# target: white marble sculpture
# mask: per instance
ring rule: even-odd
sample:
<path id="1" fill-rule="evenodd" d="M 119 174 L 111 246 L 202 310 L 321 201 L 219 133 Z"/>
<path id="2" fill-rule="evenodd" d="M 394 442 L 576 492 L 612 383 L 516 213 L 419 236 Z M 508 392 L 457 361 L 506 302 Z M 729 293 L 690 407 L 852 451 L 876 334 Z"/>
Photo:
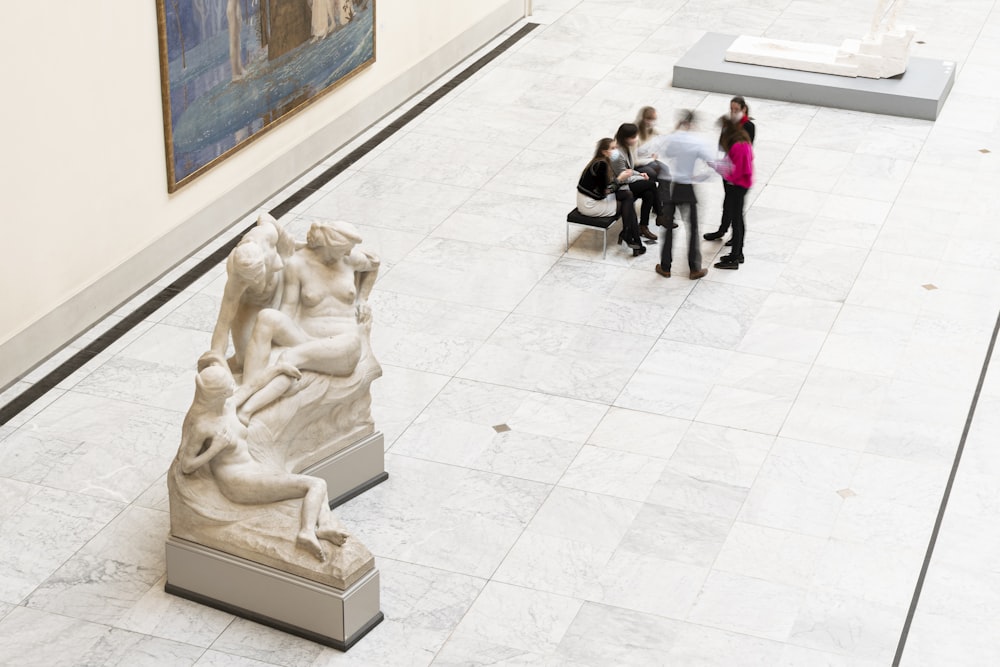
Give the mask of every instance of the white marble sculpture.
<path id="1" fill-rule="evenodd" d="M 235 373 L 242 372 L 245 352 L 258 313 L 265 308 L 279 308 L 282 296 L 284 264 L 295 250 L 295 243 L 271 215 L 263 212 L 258 219 L 257 225 L 245 234 L 236 247 L 229 255 L 226 262 L 227 280 L 220 310 L 211 341 L 211 351 L 218 355 L 225 355 L 231 332 L 235 352 L 228 362 Z"/>
<path id="2" fill-rule="evenodd" d="M 789 69 L 853 77 L 886 78 L 902 74 L 906 69 L 910 44 L 916 31 L 911 26 L 899 26 L 895 22 L 906 0 L 879 0 L 869 32 L 861 39 L 846 39 L 840 47 L 810 43 L 745 36 L 738 37 L 726 52 L 726 61 L 778 67 Z"/>
<path id="3" fill-rule="evenodd" d="M 374 566 L 372 556 L 363 545 L 348 536 L 330 513 L 326 482 L 294 471 L 373 430 L 370 412 L 370 383 L 382 372 L 370 349 L 371 314 L 367 303 L 380 263 L 375 255 L 358 247 L 360 236 L 349 223 L 314 223 L 299 249 L 270 216 L 263 216 L 227 258 L 227 283 L 210 350 L 200 359 L 194 400 L 183 423 L 181 446 L 169 472 L 171 535 L 343 589 Z M 223 355 L 231 332 L 236 353 L 227 361 Z"/>

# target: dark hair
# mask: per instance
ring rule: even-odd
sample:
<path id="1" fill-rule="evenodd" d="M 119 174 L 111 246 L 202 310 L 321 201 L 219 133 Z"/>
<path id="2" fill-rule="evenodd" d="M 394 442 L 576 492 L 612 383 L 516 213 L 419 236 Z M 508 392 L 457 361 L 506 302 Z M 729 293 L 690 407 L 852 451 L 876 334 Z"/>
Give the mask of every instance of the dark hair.
<path id="1" fill-rule="evenodd" d="M 637 125 L 633 123 L 625 123 L 620 125 L 616 133 L 615 139 L 618 144 L 619 150 L 628 155 L 629 159 L 629 163 L 634 163 L 635 159 L 635 155 L 632 147 L 628 145 L 627 140 L 638 136 L 639 130 Z"/>
<path id="2" fill-rule="evenodd" d="M 740 96 L 734 96 L 730 101 L 731 104 L 734 103 L 738 104 L 743 113 L 749 117 L 749 108 L 744 97 Z"/>
<path id="3" fill-rule="evenodd" d="M 596 162 L 605 162 L 608 166 L 607 173 L 610 179 L 613 179 L 612 170 L 609 159 L 603 155 L 603 151 L 607 150 L 616 139 L 606 137 L 600 139 L 596 144 L 594 156 L 586 166 L 581 174 L 581 180 Z"/>
<path id="4" fill-rule="evenodd" d="M 616 140 L 612 138 L 606 137 L 599 140 L 596 145 L 594 154 L 593 159 L 603 158 L 602 153 L 610 147 L 611 143 Z"/>
<path id="5" fill-rule="evenodd" d="M 719 121 L 722 127 L 720 138 L 720 145 L 727 154 L 733 145 L 741 141 L 750 143 L 750 139 L 749 135 L 738 121 L 734 121 L 729 115 L 723 115 Z"/>
<path id="6" fill-rule="evenodd" d="M 638 136 L 639 130 L 638 126 L 633 123 L 623 123 L 618 129 L 615 135 L 615 139 L 618 143 L 620 149 L 624 149 L 626 140 Z"/>
<path id="7" fill-rule="evenodd" d="M 683 109 L 678 111 L 677 115 L 678 119 L 676 129 L 680 129 L 684 125 L 689 125 L 695 123 L 696 115 L 693 110 Z"/>

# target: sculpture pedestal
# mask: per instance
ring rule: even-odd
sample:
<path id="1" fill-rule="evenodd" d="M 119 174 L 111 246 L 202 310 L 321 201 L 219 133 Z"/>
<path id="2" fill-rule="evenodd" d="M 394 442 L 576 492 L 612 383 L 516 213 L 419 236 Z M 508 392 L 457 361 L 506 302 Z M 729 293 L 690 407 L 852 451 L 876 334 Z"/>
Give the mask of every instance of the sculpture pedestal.
<path id="1" fill-rule="evenodd" d="M 388 478 L 384 462 L 384 438 L 382 432 L 378 431 L 357 441 L 332 455 L 297 472 L 321 478 L 326 482 L 331 509 L 345 502 L 384 481 Z"/>
<path id="2" fill-rule="evenodd" d="M 929 120 L 936 119 L 955 81 L 955 62 L 910 57 L 905 74 L 889 79 L 869 79 L 838 76 L 726 61 L 726 53 L 737 37 L 731 35 L 707 33 L 673 66 L 673 86 L 730 95 L 737 93 L 748 98 L 761 98 Z"/>
<path id="3" fill-rule="evenodd" d="M 383 619 L 380 607 L 379 571 L 374 567 L 344 591 L 181 539 L 169 536 L 166 543 L 167 582 L 165 588 L 166 592 L 222 610 L 343 651 L 347 650 Z"/>

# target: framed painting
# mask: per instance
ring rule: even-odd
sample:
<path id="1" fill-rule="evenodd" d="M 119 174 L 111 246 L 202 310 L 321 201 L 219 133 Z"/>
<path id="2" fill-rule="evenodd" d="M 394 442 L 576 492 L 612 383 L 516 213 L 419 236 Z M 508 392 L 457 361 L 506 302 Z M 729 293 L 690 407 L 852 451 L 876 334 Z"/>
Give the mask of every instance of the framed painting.
<path id="1" fill-rule="evenodd" d="M 156 0 L 159 29 L 161 80 L 169 193 L 174 191 L 376 60 L 375 55 L 375 0 Z"/>

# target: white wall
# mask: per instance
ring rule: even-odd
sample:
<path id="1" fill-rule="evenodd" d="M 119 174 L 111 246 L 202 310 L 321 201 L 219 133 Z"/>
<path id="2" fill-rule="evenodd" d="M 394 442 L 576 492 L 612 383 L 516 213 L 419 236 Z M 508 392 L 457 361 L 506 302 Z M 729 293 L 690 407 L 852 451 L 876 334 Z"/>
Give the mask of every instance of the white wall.
<path id="1" fill-rule="evenodd" d="M 124 0 L 59 2 L 59 20 L 52 20 L 52 3 L 19 3 L 17 12 L 6 17 L 5 40 L 0 41 L 0 88 L 6 92 L 0 110 L 4 167 L 4 258 L 0 265 L 0 389 L 21 375 L 333 151 L 524 15 L 524 0 L 376 0 L 376 63 L 175 193 L 167 195 L 155 3 Z"/>

